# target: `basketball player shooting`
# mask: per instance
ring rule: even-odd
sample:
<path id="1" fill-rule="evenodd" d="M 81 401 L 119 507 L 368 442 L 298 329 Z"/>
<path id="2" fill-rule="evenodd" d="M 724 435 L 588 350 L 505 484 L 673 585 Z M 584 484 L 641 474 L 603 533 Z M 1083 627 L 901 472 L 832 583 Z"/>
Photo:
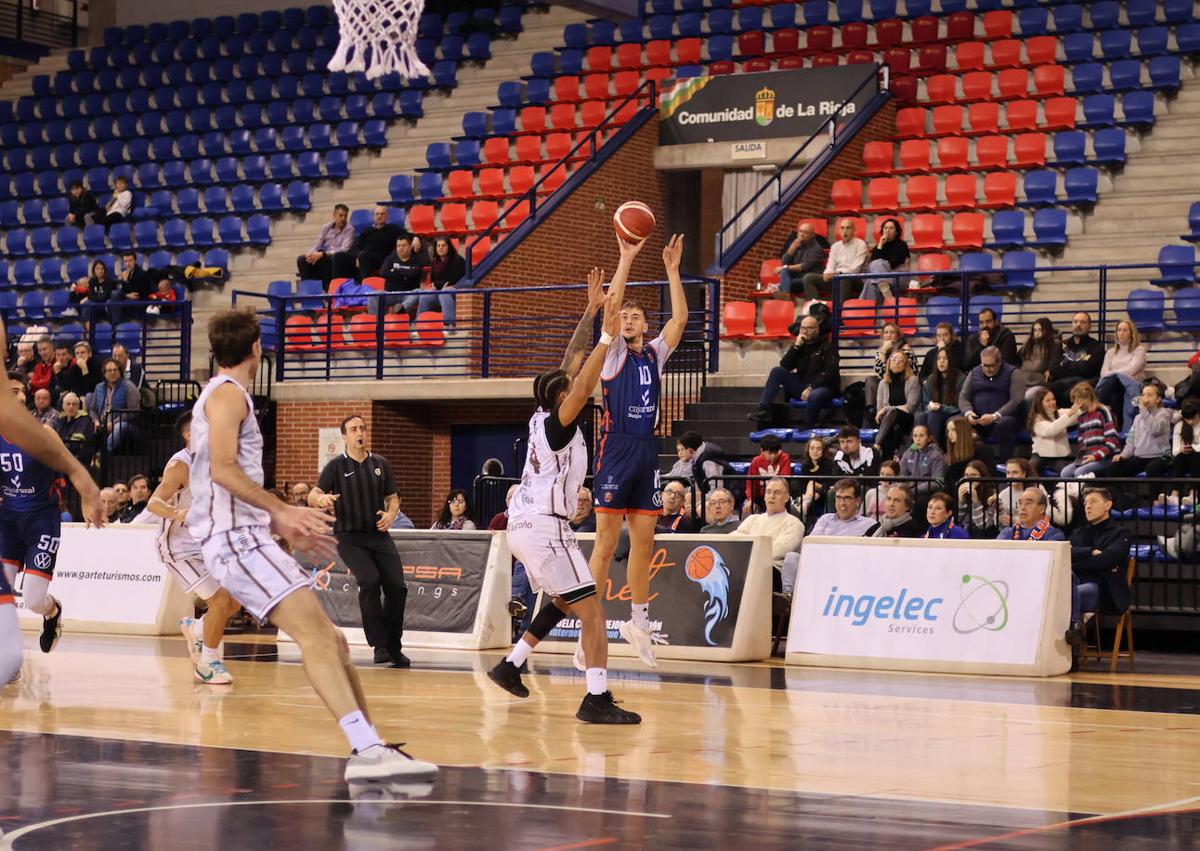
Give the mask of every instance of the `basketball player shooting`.
<path id="1" fill-rule="evenodd" d="M 594 486 L 597 531 L 589 566 L 599 588 L 606 589 L 611 562 L 617 545 L 623 519 L 628 522 L 630 542 L 627 571 L 632 600 L 632 618 L 620 626 L 620 634 L 648 666 L 656 667 L 649 610 L 649 573 L 656 523 L 661 507 L 661 499 L 655 429 L 658 421 L 661 380 L 666 362 L 682 339 L 689 313 L 679 270 L 683 247 L 683 235 L 676 234 L 661 251 L 669 284 L 671 316 L 658 336 L 648 343 L 643 342 L 649 327 L 644 309 L 630 301 L 621 305 L 620 334 L 609 349 L 601 374 L 604 407 L 599 448 L 596 454 Z M 643 243 L 631 244 L 619 239 L 620 261 L 614 279 L 626 280 L 633 261 Z"/>

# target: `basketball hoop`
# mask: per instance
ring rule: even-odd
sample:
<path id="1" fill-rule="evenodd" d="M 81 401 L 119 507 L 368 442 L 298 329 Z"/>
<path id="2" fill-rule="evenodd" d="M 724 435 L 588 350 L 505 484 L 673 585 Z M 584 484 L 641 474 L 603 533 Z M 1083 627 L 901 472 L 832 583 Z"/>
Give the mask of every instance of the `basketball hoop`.
<path id="1" fill-rule="evenodd" d="M 425 0 L 333 0 L 339 23 L 339 42 L 337 50 L 327 66 L 329 71 L 364 72 L 369 80 L 390 73 L 398 73 L 405 79 L 428 76 L 430 72 L 418 57 L 415 48 L 419 20 Z"/>

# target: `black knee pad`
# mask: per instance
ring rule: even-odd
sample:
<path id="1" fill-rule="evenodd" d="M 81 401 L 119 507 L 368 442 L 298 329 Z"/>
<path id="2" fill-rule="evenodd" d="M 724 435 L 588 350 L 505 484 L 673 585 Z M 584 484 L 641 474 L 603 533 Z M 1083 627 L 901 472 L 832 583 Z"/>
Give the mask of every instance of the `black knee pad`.
<path id="1" fill-rule="evenodd" d="M 539 641 L 543 640 L 567 614 L 561 610 L 552 601 L 548 601 L 533 618 L 527 631 Z"/>

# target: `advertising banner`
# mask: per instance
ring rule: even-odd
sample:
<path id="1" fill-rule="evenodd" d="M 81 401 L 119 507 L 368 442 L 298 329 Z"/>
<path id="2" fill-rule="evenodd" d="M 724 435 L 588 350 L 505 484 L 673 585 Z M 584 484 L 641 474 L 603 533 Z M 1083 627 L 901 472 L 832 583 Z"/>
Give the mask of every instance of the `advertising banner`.
<path id="1" fill-rule="evenodd" d="M 966 541 L 862 541 L 837 538 L 812 538 L 805 540 L 793 600 L 788 642 L 788 660 L 812 663 L 815 657 L 836 658 L 870 666 L 873 659 L 883 667 L 914 667 L 924 670 L 961 670 L 1060 674 L 1070 665 L 1063 634 L 1067 625 L 1069 596 L 1069 548 L 1065 543 Z"/>
<path id="2" fill-rule="evenodd" d="M 877 73 L 874 65 L 849 65 L 835 67 L 684 78 L 665 85 L 660 101 L 660 145 L 692 144 L 778 138 L 809 138 L 824 124 L 867 78 L 876 78 Z M 842 110 L 842 116 L 851 116 L 864 107 L 878 91 L 878 84 L 868 84 Z"/>

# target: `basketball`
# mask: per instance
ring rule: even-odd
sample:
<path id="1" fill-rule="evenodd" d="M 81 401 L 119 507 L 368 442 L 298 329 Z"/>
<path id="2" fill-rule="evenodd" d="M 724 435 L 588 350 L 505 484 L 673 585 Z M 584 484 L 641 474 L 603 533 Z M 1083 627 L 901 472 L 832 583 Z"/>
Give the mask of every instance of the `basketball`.
<path id="1" fill-rule="evenodd" d="M 618 237 L 627 243 L 638 243 L 646 239 L 653 231 L 656 221 L 653 213 L 647 204 L 639 201 L 629 201 L 620 205 L 616 210 L 613 217 L 615 231 Z"/>
<path id="2" fill-rule="evenodd" d="M 715 560 L 713 551 L 708 547 L 699 547 L 688 556 L 685 568 L 688 577 L 697 582 L 707 576 L 713 569 Z"/>

